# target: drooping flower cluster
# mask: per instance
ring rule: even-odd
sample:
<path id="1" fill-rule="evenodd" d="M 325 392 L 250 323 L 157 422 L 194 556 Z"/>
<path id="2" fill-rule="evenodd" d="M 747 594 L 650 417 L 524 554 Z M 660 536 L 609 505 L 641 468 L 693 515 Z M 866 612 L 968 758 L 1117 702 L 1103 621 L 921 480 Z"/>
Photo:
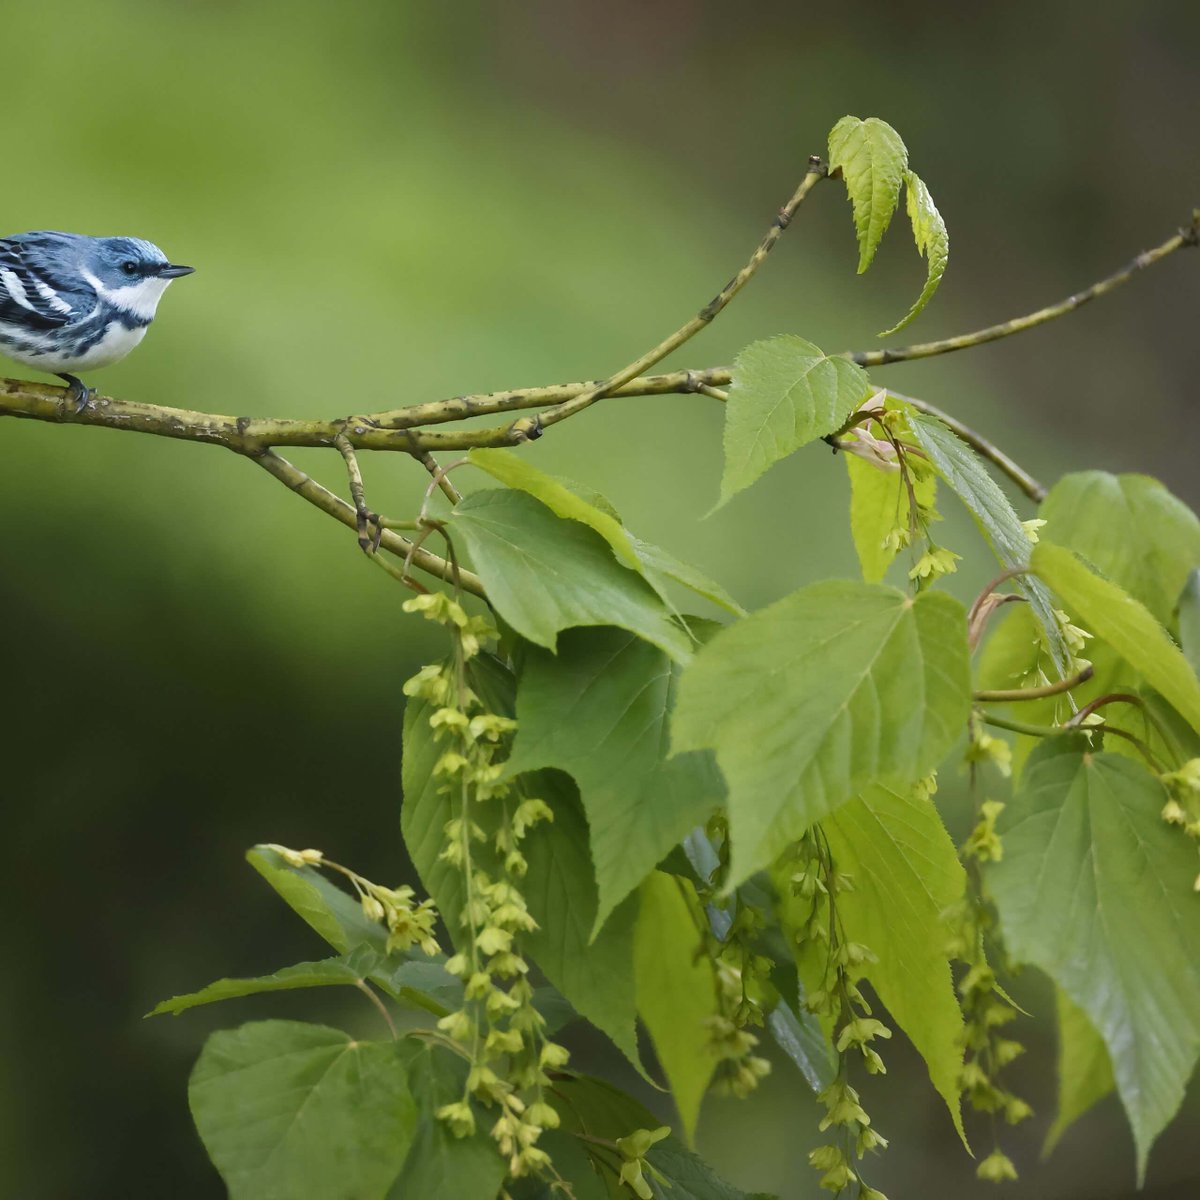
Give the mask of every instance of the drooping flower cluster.
<path id="1" fill-rule="evenodd" d="M 406 695 L 429 706 L 428 724 L 440 752 L 433 769 L 438 795 L 445 798 L 447 816 L 440 859 L 460 876 L 462 901 L 457 917 L 459 951 L 446 962 L 446 969 L 464 983 L 462 1007 L 439 1020 L 438 1029 L 465 1049 L 471 1063 L 462 1098 L 439 1109 L 437 1115 L 461 1138 L 475 1132 L 477 1104 L 499 1112 L 489 1130 L 514 1179 L 533 1174 L 556 1177 L 549 1155 L 536 1143 L 544 1131 L 559 1126 L 559 1115 L 543 1098 L 550 1072 L 567 1064 L 567 1051 L 545 1036 L 545 1019 L 534 1005 L 534 991 L 521 945 L 522 937 L 538 928 L 520 888 L 528 866 L 521 844 L 537 823 L 553 819 L 552 809 L 540 798 L 522 795 L 518 786 L 502 777 L 504 756 L 516 722 L 490 710 L 471 683 L 471 663 L 495 632 L 487 618 L 468 616 L 460 604 L 447 595 L 430 593 L 407 601 L 404 607 L 444 626 L 451 634 L 455 651 L 447 663 L 423 667 L 405 686 Z"/>
<path id="2" fill-rule="evenodd" d="M 885 1149 L 888 1141 L 873 1128 L 858 1091 L 849 1082 L 851 1064 L 861 1063 L 869 1074 L 884 1074 L 887 1069 L 873 1042 L 891 1038 L 891 1029 L 873 1017 L 871 1007 L 858 985 L 866 966 L 876 958 L 866 946 L 847 939 L 838 910 L 838 896 L 854 891 L 852 877 L 836 869 L 827 842 L 817 826 L 798 843 L 789 868 L 791 894 L 799 900 L 800 919 L 793 925 L 798 957 L 816 965 L 816 984 L 807 990 L 806 1005 L 831 1031 L 838 1064 L 834 1081 L 817 1095 L 827 1112 L 818 1126 L 822 1132 L 833 1130 L 833 1140 L 809 1153 L 809 1164 L 822 1174 L 818 1185 L 838 1196 L 857 1182 L 859 1199 L 887 1200 L 862 1179 L 861 1159 L 868 1153 Z"/>
<path id="3" fill-rule="evenodd" d="M 381 922 L 389 932 L 386 947 L 388 953 L 407 950 L 415 946 L 428 955 L 436 955 L 440 950 L 435 934 L 437 912 L 431 899 L 415 903 L 415 891 L 407 885 L 391 888 L 376 884 L 354 871 L 325 857 L 321 851 L 313 849 L 296 851 L 277 844 L 268 844 L 267 848 L 275 852 L 293 867 L 323 867 L 340 873 L 352 883 L 364 914 L 369 920 Z"/>
<path id="4" fill-rule="evenodd" d="M 994 931 L 995 917 L 983 893 L 981 865 L 1002 859 L 1003 846 L 995 825 L 1004 804 L 987 800 L 980 805 L 977 822 L 959 849 L 967 870 L 967 889 L 963 899 L 945 916 L 952 935 L 946 952 L 968 966 L 958 983 L 964 1019 L 963 1045 L 964 1057 L 959 1083 L 966 1101 L 977 1111 L 1002 1115 L 1010 1125 L 1032 1116 L 1032 1108 L 1003 1084 L 1000 1072 L 1024 1051 L 1024 1047 L 1001 1032 L 1018 1014 L 1000 990 L 994 969 L 988 962 L 985 946 Z M 1017 1178 L 1015 1167 L 997 1144 L 992 1153 L 980 1162 L 976 1174 L 981 1179 L 996 1182 Z"/>
<path id="5" fill-rule="evenodd" d="M 1162 811 L 1162 818 L 1170 824 L 1178 827 L 1190 838 L 1200 841 L 1200 759 L 1191 759 L 1176 771 L 1164 774 L 1159 778 L 1167 789 L 1169 798 Z M 1194 890 L 1200 893 L 1200 873 L 1194 881 Z"/>
<path id="6" fill-rule="evenodd" d="M 728 877 L 729 845 L 727 821 L 722 813 L 711 818 L 707 831 L 718 852 L 718 867 L 711 880 L 701 886 L 698 893 L 706 905 L 731 912 L 723 935 L 718 937 L 706 919 L 701 930 L 704 947 L 712 962 L 716 978 L 718 1012 L 707 1019 L 709 1045 L 717 1061 L 712 1090 L 742 1098 L 749 1096 L 770 1072 L 770 1061 L 755 1053 L 760 1038 L 747 1027 L 764 1025 L 765 1011 L 778 997 L 769 979 L 775 961 L 761 952 L 760 936 L 767 919 L 762 909 L 748 902 L 739 891 L 729 898 L 722 896 L 723 880 Z"/>

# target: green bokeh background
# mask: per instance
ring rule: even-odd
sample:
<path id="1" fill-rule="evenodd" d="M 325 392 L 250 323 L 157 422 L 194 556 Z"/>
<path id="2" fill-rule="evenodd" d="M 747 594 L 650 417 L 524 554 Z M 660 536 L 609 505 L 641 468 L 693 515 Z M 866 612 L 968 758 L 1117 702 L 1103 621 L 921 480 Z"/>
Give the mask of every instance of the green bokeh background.
<path id="1" fill-rule="evenodd" d="M 1171 234 L 1198 201 L 1196 15 L 1193 3 L 815 5 L 681 0 L 395 3 L 79 1 L 6 6 L 2 232 L 47 228 L 147 236 L 199 272 L 172 289 L 143 348 L 93 382 L 119 396 L 237 414 L 335 416 L 480 390 L 603 375 L 681 323 L 739 266 L 838 116 L 880 114 L 901 130 L 952 231 L 952 263 L 938 300 L 911 332 L 922 340 L 1000 320 L 1071 292 Z M 315 940 L 264 888 L 240 856 L 256 840 L 316 846 L 384 881 L 406 870 L 398 838 L 400 683 L 433 648 L 423 626 L 400 613 L 401 591 L 359 556 L 352 537 L 245 462 L 216 449 L 86 429 L 0 422 L 0 651 L 3 655 L 4 969 L 0 979 L 0 1195 L 36 1200 L 222 1196 L 185 1109 L 185 1077 L 207 1030 L 270 1014 L 373 1027 L 369 1010 L 325 993 L 248 1001 L 175 1019 L 140 1020 L 158 1000 L 225 974 L 254 973 L 321 954 Z M 1153 472 L 1195 505 L 1200 262 L 1182 254 L 1070 320 L 970 354 L 890 368 L 878 378 L 947 407 L 992 434 L 1046 480 L 1080 465 Z M 800 454 L 714 517 L 722 415 L 708 400 L 676 397 L 608 401 L 529 448 L 539 465 L 605 491 L 637 532 L 707 569 L 752 608 L 818 576 L 852 572 L 843 466 L 821 450 Z M 923 273 L 901 228 L 859 280 L 845 197 L 819 188 L 755 284 L 675 365 L 723 364 L 752 337 L 795 330 L 829 349 L 867 345 L 909 305 Z M 1049 989 L 1028 975 L 1013 986 L 1036 1018 L 1020 1030 L 1033 1051 L 1016 1071 L 1039 1116 L 1011 1137 L 1027 1200 L 1132 1195 L 1132 1144 L 1115 1100 L 1105 1101 L 1043 1165 L 1037 1151 L 1051 1112 Z M 699 1145 L 736 1183 L 793 1198 L 818 1194 L 804 1158 L 818 1110 L 783 1064 L 753 1103 L 709 1102 Z M 913 1054 L 895 1043 L 870 1108 L 893 1141 L 874 1182 L 900 1196 L 985 1196 Z M 1148 1194 L 1186 1195 L 1199 1185 L 1196 1092 L 1150 1162 Z M 365 464 L 372 503 L 390 513 L 412 512 L 425 481 L 411 460 L 378 456 Z M 968 523 L 957 520 L 945 540 L 974 554 L 964 593 L 988 571 Z M 340 462 L 326 453 L 296 453 L 297 463 L 342 490 Z M 611 1069 L 602 1045 L 581 1045 L 582 1060 Z"/>

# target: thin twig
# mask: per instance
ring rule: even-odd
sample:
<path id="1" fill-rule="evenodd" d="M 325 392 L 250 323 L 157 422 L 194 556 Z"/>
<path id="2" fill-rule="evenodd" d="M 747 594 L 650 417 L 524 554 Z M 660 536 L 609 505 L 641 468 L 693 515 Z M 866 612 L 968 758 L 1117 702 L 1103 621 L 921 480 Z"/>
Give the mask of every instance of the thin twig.
<path id="1" fill-rule="evenodd" d="M 449 471 L 461 463 L 454 463 L 444 469 L 440 467 L 433 455 L 427 451 L 417 451 L 412 455 L 431 475 L 434 483 L 443 493 L 452 504 L 457 505 L 463 498 L 448 477 Z"/>
<path id="2" fill-rule="evenodd" d="M 1020 488 L 1029 499 L 1040 504 L 1045 498 L 1048 490 L 993 443 L 943 410 L 928 402 L 896 392 L 889 388 L 888 394 L 928 415 L 933 416 L 940 420 L 965 443 L 981 456 L 991 462 Z"/>
<path id="3" fill-rule="evenodd" d="M 1139 255 L 1124 267 L 1080 292 L 1074 294 L 1059 302 L 1022 316 L 963 335 L 899 348 L 868 351 L 847 351 L 842 355 L 865 367 L 871 367 L 934 356 L 980 345 L 1025 331 L 1070 313 L 1087 303 L 1114 290 L 1145 268 L 1155 264 L 1182 248 L 1197 245 L 1200 240 L 1200 209 L 1193 213 L 1190 223 L 1160 245 Z"/>
<path id="4" fill-rule="evenodd" d="M 248 457 L 294 492 L 348 527 L 357 529 L 357 514 L 353 506 L 334 494 L 272 450 Z M 422 548 L 413 552 L 412 562 L 422 570 L 449 583 L 455 578 L 452 563 Z M 380 543 L 381 548 L 404 559 L 412 548 L 412 542 L 391 530 L 383 530 Z M 459 569 L 463 589 L 481 597 L 485 596 L 482 581 L 472 572 Z"/>
<path id="5" fill-rule="evenodd" d="M 536 418 L 515 422 L 510 428 L 517 438 L 539 436 L 543 429 L 570 417 L 629 382 L 666 357 L 711 323 L 715 318 L 754 276 L 792 219 L 796 211 L 811 190 L 828 172 L 819 157 L 813 156 L 804 178 L 792 196 L 779 212 L 767 233 L 746 264 L 698 314 L 665 339 L 596 386 L 569 400 L 545 410 Z"/>
<path id="6" fill-rule="evenodd" d="M 390 1014 L 387 1009 L 373 989 L 362 979 L 355 980 L 355 986 L 366 995 L 382 1016 L 390 1031 L 393 1040 L 398 1040 L 398 1032 Z"/>
<path id="7" fill-rule="evenodd" d="M 1070 678 L 1041 686 L 1028 688 L 981 690 L 972 693 L 974 701 L 982 703 L 1002 703 L 1026 701 L 1047 698 L 1069 691 L 1092 678 L 1095 669 L 1089 663 L 1085 668 Z"/>

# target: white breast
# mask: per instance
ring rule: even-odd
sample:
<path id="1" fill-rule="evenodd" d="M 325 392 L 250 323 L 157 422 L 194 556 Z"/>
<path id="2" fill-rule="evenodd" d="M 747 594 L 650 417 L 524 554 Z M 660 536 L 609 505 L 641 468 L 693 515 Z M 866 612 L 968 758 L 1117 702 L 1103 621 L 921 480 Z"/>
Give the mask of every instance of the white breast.
<path id="1" fill-rule="evenodd" d="M 134 349 L 144 338 L 148 325 L 130 329 L 119 321 L 112 321 L 101 339 L 79 357 L 61 360 L 67 365 L 55 368 L 75 373 L 103 368 L 120 361 Z M 42 363 L 48 363 L 48 359 L 42 359 Z"/>

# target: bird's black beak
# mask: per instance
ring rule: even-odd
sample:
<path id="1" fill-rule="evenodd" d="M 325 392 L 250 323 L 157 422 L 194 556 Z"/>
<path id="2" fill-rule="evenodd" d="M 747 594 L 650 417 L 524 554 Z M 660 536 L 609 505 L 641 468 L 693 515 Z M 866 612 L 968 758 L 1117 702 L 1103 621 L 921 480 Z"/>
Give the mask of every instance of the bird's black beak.
<path id="1" fill-rule="evenodd" d="M 188 275 L 195 272 L 195 267 L 180 265 L 168 265 L 159 269 L 157 273 L 159 277 L 171 279 Z"/>

